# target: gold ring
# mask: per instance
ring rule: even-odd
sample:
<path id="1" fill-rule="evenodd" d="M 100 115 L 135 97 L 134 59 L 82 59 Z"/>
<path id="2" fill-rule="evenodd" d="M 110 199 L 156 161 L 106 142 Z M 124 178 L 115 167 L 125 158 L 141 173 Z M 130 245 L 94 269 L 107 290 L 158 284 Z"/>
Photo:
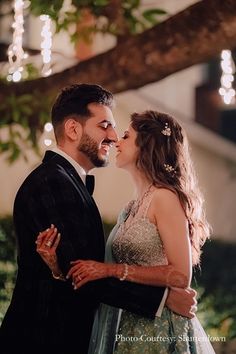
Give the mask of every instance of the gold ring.
<path id="1" fill-rule="evenodd" d="M 45 244 L 47 247 L 51 247 L 52 243 L 50 240 L 45 243 Z"/>

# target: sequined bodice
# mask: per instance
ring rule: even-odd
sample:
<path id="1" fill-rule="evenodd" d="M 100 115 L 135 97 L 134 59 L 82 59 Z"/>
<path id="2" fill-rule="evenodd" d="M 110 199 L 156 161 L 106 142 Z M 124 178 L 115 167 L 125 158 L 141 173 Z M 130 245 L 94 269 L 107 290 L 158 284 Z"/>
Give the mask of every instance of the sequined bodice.
<path id="1" fill-rule="evenodd" d="M 167 260 L 159 233 L 155 225 L 145 216 L 152 197 L 150 195 L 147 201 L 146 199 L 142 214 L 136 216 L 127 227 L 125 220 L 129 211 L 124 211 L 123 219 L 120 220 L 120 226 L 113 241 L 112 248 L 113 255 L 117 263 L 122 263 L 133 264 L 146 266 L 155 265 L 162 265 L 167 264 Z"/>

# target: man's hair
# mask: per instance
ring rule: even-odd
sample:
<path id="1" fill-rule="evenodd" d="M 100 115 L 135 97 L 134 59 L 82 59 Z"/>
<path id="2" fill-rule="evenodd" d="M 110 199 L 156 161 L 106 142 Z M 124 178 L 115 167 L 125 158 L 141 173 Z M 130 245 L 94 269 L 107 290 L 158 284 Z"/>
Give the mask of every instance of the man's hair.
<path id="1" fill-rule="evenodd" d="M 81 121 L 82 123 L 86 121 L 87 118 L 91 117 L 91 113 L 88 108 L 88 104 L 95 103 L 107 106 L 112 109 L 114 103 L 114 99 L 112 93 L 102 88 L 101 86 L 92 84 L 75 84 L 66 87 L 62 89 L 61 93 L 57 96 L 56 100 L 52 107 L 51 114 L 51 118 L 54 129 L 55 135 L 57 141 L 63 134 L 63 124 L 66 119 L 72 117 Z"/>

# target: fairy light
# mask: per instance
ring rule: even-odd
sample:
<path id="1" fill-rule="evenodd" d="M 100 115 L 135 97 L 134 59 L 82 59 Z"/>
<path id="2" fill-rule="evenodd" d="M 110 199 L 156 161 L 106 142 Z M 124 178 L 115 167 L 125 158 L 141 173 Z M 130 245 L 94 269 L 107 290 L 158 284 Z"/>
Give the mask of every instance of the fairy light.
<path id="1" fill-rule="evenodd" d="M 51 134 L 49 134 L 53 131 L 53 127 L 52 123 L 48 122 L 44 125 L 45 136 L 46 135 L 43 141 L 45 146 L 47 146 L 47 147 L 51 145 L 52 145 L 53 141 L 51 138 Z"/>
<path id="2" fill-rule="evenodd" d="M 49 122 L 44 125 L 44 130 L 47 132 L 51 132 L 53 129 L 53 127 L 51 123 Z"/>
<path id="3" fill-rule="evenodd" d="M 50 139 L 44 139 L 44 143 L 47 147 L 48 146 L 52 145 L 52 140 Z"/>
<path id="4" fill-rule="evenodd" d="M 24 21 L 23 12 L 25 5 L 24 0 L 14 0 L 14 21 L 12 25 L 13 30 L 13 39 L 12 43 L 9 47 L 8 50 L 9 70 L 8 81 L 12 81 L 16 82 L 20 81 L 22 77 L 22 73 L 23 69 L 22 62 L 24 58 L 24 51 L 22 45 L 24 29 Z"/>
<path id="5" fill-rule="evenodd" d="M 236 93 L 232 86 L 233 86 L 234 77 L 233 75 L 235 72 L 235 67 L 233 59 L 230 50 L 223 50 L 221 53 L 221 65 L 222 71 L 221 82 L 221 86 L 219 90 L 219 93 L 222 97 L 224 103 L 228 105 L 231 104 L 235 103 L 235 95 Z"/>
<path id="6" fill-rule="evenodd" d="M 49 16 L 47 15 L 42 15 L 41 14 L 40 19 L 43 23 L 41 34 L 42 39 L 41 46 L 41 53 L 43 62 L 42 75 L 44 77 L 48 76 L 52 73 L 51 64 L 51 55 L 52 39 L 51 24 L 51 20 Z"/>

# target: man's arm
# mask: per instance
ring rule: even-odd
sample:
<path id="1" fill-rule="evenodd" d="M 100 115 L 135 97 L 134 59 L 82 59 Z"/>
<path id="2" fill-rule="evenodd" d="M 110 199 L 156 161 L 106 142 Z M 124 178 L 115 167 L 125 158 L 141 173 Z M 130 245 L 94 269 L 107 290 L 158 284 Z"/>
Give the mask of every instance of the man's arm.
<path id="1" fill-rule="evenodd" d="M 120 280 L 112 278 L 108 278 L 92 282 L 85 285 L 92 294 L 94 293 L 99 300 L 101 302 L 114 307 L 121 308 L 145 317 L 154 319 L 159 306 L 163 297 L 165 289 L 164 287 L 158 287 L 133 283 L 126 281 L 121 282 Z"/>
<path id="2" fill-rule="evenodd" d="M 52 223 L 56 225 L 62 236 L 57 252 L 59 266 L 65 276 L 70 268 L 70 262 L 76 259 L 72 241 L 75 238 L 79 238 L 80 230 L 83 228 L 82 221 L 73 217 L 73 208 L 75 208 L 72 195 L 69 199 L 70 187 L 63 184 L 63 177 L 57 176 L 55 181 L 48 179 L 40 185 L 40 190 L 37 191 L 37 197 L 31 196 L 32 202 L 32 210 L 31 214 L 37 228 L 36 235 L 45 225 L 45 220 L 48 220 L 48 227 Z M 88 293 L 91 297 L 96 298 L 101 302 L 133 312 L 147 317 L 154 318 L 164 292 L 164 288 L 155 287 L 126 282 L 122 282 L 116 279 L 105 279 L 85 287 L 81 290 Z M 63 190 L 63 194 L 58 192 Z"/>

